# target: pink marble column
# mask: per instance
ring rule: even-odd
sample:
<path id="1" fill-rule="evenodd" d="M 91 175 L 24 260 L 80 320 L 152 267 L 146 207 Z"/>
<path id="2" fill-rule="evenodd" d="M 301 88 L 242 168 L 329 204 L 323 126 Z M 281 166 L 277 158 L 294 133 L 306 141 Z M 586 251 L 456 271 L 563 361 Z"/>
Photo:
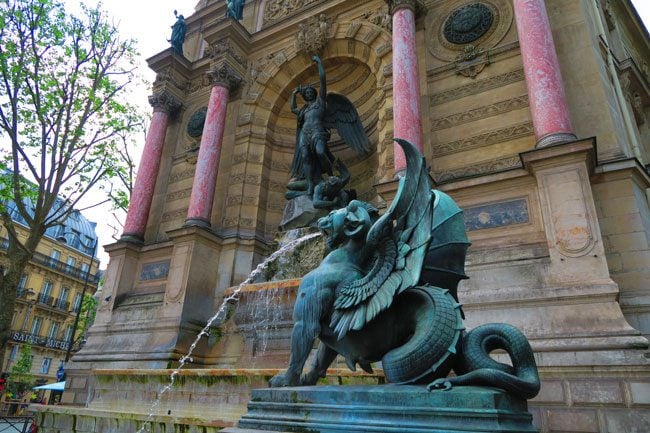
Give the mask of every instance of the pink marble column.
<path id="1" fill-rule="evenodd" d="M 174 111 L 180 107 L 180 103 L 168 92 L 162 91 L 150 96 L 149 101 L 154 110 L 145 143 L 133 190 L 131 196 L 127 215 L 121 240 L 142 242 L 143 240 L 152 201 L 170 115 Z"/>
<path id="2" fill-rule="evenodd" d="M 186 227 L 192 225 L 197 226 L 210 227 L 212 209 L 218 171 L 228 103 L 231 89 L 239 84 L 240 78 L 227 65 L 223 64 L 211 70 L 208 74 L 212 80 L 214 85 L 211 91 L 194 177 L 187 216 L 185 223 Z"/>
<path id="3" fill-rule="evenodd" d="M 560 70 L 544 0 L 513 0 L 517 28 L 524 70 L 528 91 L 535 136 L 538 148 L 575 140 L 569 114 Z"/>
<path id="4" fill-rule="evenodd" d="M 408 140 L 423 153 L 423 139 L 420 100 L 420 89 L 419 70 L 416 47 L 415 10 L 416 0 L 389 0 L 389 4 L 391 8 L 393 25 L 392 30 L 393 82 L 393 103 L 394 137 Z M 401 146 L 394 144 L 394 171 L 397 176 L 406 169 L 406 161 Z"/>

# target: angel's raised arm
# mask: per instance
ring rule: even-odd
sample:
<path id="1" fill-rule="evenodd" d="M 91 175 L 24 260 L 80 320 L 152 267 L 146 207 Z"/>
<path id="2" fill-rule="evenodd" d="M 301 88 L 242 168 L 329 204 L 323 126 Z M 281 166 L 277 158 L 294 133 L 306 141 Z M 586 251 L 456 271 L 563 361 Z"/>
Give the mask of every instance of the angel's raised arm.
<path id="1" fill-rule="evenodd" d="M 326 87 L 326 79 L 325 70 L 319 55 L 315 55 L 311 58 L 317 63 L 319 71 L 320 87 L 320 92 L 319 96 L 325 103 L 326 101 L 327 92 Z"/>
<path id="2" fill-rule="evenodd" d="M 297 94 L 301 88 L 297 87 L 299 88 L 294 89 L 291 96 L 291 103 L 290 108 L 291 106 L 291 110 L 295 115 L 299 115 L 299 111 L 297 107 L 297 102 L 296 100 Z"/>

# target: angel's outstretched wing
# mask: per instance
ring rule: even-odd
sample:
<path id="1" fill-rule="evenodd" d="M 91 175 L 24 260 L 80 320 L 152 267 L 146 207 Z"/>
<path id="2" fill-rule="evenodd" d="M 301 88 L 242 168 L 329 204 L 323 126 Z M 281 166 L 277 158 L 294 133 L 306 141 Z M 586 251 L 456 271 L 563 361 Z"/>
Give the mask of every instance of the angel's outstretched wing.
<path id="1" fill-rule="evenodd" d="M 406 174 L 400 181 L 397 194 L 387 212 L 375 222 L 368 233 L 365 244 L 376 247 L 375 260 L 372 268 L 366 276 L 339 289 L 336 296 L 330 326 L 341 340 L 349 330 L 358 330 L 391 305 L 396 295 L 418 283 L 425 255 L 431 239 L 431 229 L 433 214 L 433 195 L 423 156 L 419 152 L 414 146 L 405 140 L 395 139 L 403 148 L 406 156 L 407 164 Z"/>
<path id="2" fill-rule="evenodd" d="M 343 95 L 335 93 L 329 92 L 326 97 L 326 111 L 324 121 L 325 127 L 337 129 L 339 134 L 345 143 L 352 148 L 358 153 L 362 154 L 370 152 L 370 146 L 357 110 L 349 99 Z"/>

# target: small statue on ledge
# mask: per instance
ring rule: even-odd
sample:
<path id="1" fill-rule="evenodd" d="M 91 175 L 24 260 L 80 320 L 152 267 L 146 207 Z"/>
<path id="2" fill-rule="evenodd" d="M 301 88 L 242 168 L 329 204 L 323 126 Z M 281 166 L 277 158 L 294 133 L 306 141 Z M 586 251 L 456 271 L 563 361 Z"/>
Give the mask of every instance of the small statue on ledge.
<path id="1" fill-rule="evenodd" d="M 172 32 L 171 39 L 167 41 L 170 42 L 175 53 L 183 57 L 183 44 L 185 39 L 186 31 L 186 25 L 184 17 L 182 14 L 178 14 L 176 10 L 174 10 L 174 14 L 177 20 L 172 27 Z"/>
<path id="2" fill-rule="evenodd" d="M 226 0 L 227 8 L 226 17 L 232 18 L 238 21 L 243 19 L 243 11 L 245 0 Z"/>
<path id="3" fill-rule="evenodd" d="M 327 92 L 325 71 L 320 58 L 315 54 L 312 59 L 318 64 L 320 84 L 320 96 L 312 85 L 299 86 L 292 92 L 291 101 L 291 110 L 297 117 L 296 149 L 291 167 L 292 179 L 290 183 L 293 187 L 304 184 L 304 189 L 301 193 L 313 198 L 316 185 L 323 181 L 323 174 L 333 175 L 332 167 L 335 159 L 328 146 L 332 128 L 336 128 L 343 141 L 360 154 L 369 153 L 369 143 L 358 114 L 353 104 L 343 95 Z M 296 97 L 299 92 L 306 104 L 298 108 Z"/>

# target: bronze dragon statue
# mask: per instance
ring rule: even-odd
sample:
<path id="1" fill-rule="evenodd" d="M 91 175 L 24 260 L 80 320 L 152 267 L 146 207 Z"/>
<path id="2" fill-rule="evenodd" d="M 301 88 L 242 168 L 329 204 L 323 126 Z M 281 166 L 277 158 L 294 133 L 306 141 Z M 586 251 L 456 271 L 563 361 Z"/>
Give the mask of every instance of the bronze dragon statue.
<path id="1" fill-rule="evenodd" d="M 357 363 L 364 371 L 371 372 L 371 363 L 380 361 L 388 383 L 428 384 L 429 390 L 460 385 L 493 386 L 524 399 L 533 398 L 539 391 L 540 383 L 532 350 L 525 336 L 515 327 L 502 323 L 483 325 L 466 332 L 463 323 L 464 316 L 456 294 L 458 282 L 466 277 L 464 273 L 465 254 L 469 244 L 466 235 L 461 211 L 448 195 L 432 189 L 424 160 L 415 147 L 405 140 L 395 139 L 404 149 L 407 160 L 407 173 L 400 181 L 397 195 L 389 209 L 381 217 L 372 205 L 356 200 L 320 219 L 317 225 L 327 234 L 330 251 L 317 268 L 303 276 L 294 309 L 294 326 L 291 339 L 291 355 L 287 371 L 272 378 L 268 384 L 273 387 L 316 384 L 339 353 L 344 357 L 349 368 L 355 371 Z M 488 354 L 495 349 L 503 349 L 510 355 L 512 366 L 493 360 Z M 302 374 L 306 361 L 317 337 L 321 341 L 312 365 Z M 452 369 L 457 374 L 447 378 Z"/>

